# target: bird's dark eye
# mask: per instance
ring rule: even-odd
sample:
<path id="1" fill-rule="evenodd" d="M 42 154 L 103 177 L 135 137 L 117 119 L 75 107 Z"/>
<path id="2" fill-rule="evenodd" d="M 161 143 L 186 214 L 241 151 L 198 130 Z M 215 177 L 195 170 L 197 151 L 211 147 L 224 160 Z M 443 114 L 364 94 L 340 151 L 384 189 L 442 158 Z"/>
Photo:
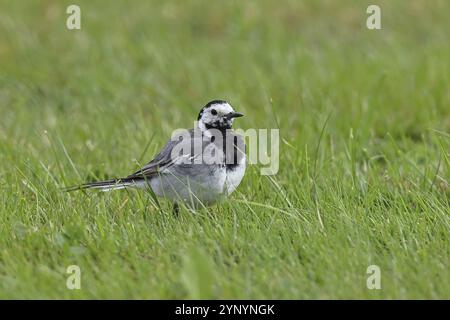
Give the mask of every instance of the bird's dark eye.
<path id="1" fill-rule="evenodd" d="M 217 111 L 215 109 L 211 109 L 211 114 L 213 115 L 217 115 Z"/>

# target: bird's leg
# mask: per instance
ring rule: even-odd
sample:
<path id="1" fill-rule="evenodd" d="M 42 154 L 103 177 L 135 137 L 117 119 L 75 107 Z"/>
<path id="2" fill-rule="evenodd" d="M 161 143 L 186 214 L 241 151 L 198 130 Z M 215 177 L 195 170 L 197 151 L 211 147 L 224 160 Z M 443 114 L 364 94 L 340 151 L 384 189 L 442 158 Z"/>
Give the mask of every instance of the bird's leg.
<path id="1" fill-rule="evenodd" d="M 178 216 L 179 214 L 179 205 L 176 201 L 173 205 L 173 212 L 174 216 Z"/>

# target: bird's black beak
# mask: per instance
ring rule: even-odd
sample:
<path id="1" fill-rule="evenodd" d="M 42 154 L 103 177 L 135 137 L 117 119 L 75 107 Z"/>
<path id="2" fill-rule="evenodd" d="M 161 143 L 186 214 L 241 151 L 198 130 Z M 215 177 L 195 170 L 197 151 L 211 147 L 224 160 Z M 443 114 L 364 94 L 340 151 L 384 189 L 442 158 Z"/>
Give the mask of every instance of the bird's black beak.
<path id="1" fill-rule="evenodd" d="M 237 112 L 231 112 L 226 115 L 226 116 L 228 119 L 240 117 L 245 116 L 241 113 Z"/>

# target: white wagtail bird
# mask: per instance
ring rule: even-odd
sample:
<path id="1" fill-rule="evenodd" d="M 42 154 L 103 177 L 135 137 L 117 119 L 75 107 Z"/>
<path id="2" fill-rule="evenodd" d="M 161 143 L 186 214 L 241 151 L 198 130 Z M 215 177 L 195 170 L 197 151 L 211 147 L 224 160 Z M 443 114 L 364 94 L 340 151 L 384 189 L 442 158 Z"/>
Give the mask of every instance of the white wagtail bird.
<path id="1" fill-rule="evenodd" d="M 79 186 L 66 189 L 68 191 L 83 189 L 97 189 L 105 191 L 127 188 L 151 188 L 156 195 L 171 200 L 174 204 L 174 212 L 178 212 L 178 204 L 183 203 L 189 207 L 194 208 L 211 205 L 231 194 L 240 183 L 245 173 L 246 165 L 245 144 L 243 138 L 232 130 L 233 119 L 244 115 L 236 112 L 228 102 L 221 100 L 213 100 L 205 105 L 200 112 L 195 127 L 189 130 L 181 131 L 179 135 L 173 134 L 161 151 L 147 164 L 140 169 L 127 177 L 87 183 Z"/>

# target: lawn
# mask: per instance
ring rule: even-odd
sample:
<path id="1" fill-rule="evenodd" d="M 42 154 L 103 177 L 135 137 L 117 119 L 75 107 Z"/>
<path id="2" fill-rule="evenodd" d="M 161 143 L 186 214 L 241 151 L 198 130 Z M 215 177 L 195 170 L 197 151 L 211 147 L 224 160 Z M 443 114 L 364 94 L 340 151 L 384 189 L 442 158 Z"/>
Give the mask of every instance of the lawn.
<path id="1" fill-rule="evenodd" d="M 448 1 L 267 1 L 100 1 L 0 0 L 0 298 L 150 298 L 198 298 L 369 299 L 450 298 L 450 25 Z M 170 204 L 162 199 L 159 207 L 148 192 L 130 190 L 110 192 L 64 192 L 60 189 L 87 181 L 127 175 L 152 158 L 176 128 L 191 128 L 201 107 L 211 99 L 225 99 L 247 116 L 236 121 L 237 128 L 280 129 L 280 163 L 277 175 L 261 176 L 260 165 L 250 165 L 239 188 L 226 202 L 194 212 L 182 207 L 179 217 L 172 215 Z M 66 29 L 66 6 L 75 3 L 81 7 L 81 30 Z M 382 30 L 366 29 L 367 5 L 376 4 L 381 6 Z M 81 272 L 81 290 L 69 290 L 66 285 L 68 266 L 77 264 Z M 381 290 L 369 290 L 366 284 L 370 264 L 381 268 Z"/>

